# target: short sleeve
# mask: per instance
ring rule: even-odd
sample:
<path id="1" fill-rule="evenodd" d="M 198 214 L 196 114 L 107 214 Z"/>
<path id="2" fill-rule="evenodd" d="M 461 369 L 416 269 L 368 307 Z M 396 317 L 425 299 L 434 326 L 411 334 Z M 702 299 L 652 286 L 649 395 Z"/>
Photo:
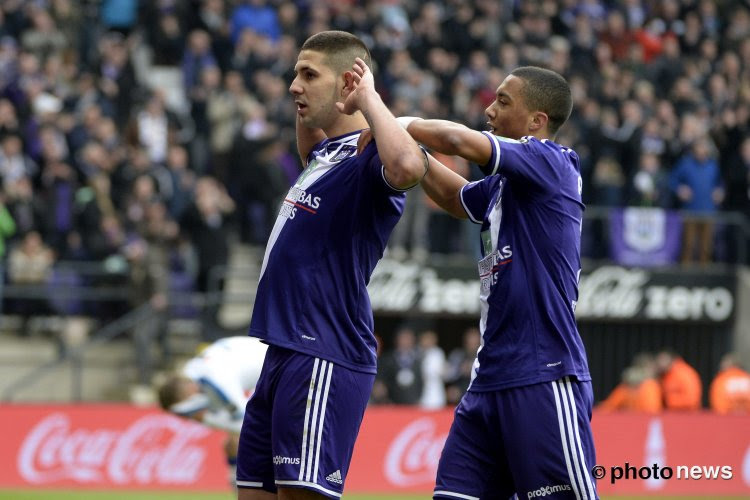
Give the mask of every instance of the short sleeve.
<path id="1" fill-rule="evenodd" d="M 405 189 L 401 189 L 391 185 L 386 178 L 385 167 L 380 158 L 374 141 L 371 141 L 361 153 L 363 161 L 365 162 L 367 171 L 372 178 L 372 181 L 377 183 L 383 187 L 386 192 L 391 193 L 404 193 L 414 188 L 419 183 Z"/>
<path id="2" fill-rule="evenodd" d="M 499 173 L 513 180 L 519 180 L 546 192 L 558 190 L 566 169 L 563 164 L 561 155 L 566 154 L 575 155 L 571 150 L 559 146 L 551 142 L 541 141 L 533 137 L 525 137 L 518 141 L 492 135 L 488 132 L 482 132 L 490 139 L 492 146 L 492 153 L 489 164 L 484 168 L 495 173 Z"/>
<path id="3" fill-rule="evenodd" d="M 471 182 L 462 187 L 460 193 L 460 201 L 470 220 L 477 224 L 481 224 L 487 211 L 492 199 L 493 189 L 500 179 L 498 176 L 491 176 L 479 181 Z"/>

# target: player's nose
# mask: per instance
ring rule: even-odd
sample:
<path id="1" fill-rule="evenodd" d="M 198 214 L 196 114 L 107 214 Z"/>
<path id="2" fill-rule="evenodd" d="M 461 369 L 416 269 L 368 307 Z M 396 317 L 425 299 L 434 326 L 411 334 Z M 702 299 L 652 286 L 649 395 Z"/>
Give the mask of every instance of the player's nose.
<path id="1" fill-rule="evenodd" d="M 298 83 L 298 82 L 297 78 L 295 78 L 290 85 L 289 90 L 290 94 L 297 95 L 302 93 L 302 88 Z"/>

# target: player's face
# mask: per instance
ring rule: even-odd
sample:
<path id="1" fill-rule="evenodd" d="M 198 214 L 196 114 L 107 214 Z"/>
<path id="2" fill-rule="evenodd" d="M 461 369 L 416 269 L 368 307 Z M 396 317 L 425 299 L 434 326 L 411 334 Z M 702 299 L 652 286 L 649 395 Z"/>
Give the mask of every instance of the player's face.
<path id="1" fill-rule="evenodd" d="M 524 82 L 519 78 L 510 74 L 497 88 L 495 101 L 486 108 L 485 112 L 491 132 L 496 135 L 514 139 L 518 139 L 529 134 L 529 124 L 532 114 L 525 105 L 521 92 Z"/>
<path id="2" fill-rule="evenodd" d="M 305 126 L 313 128 L 325 128 L 336 120 L 339 114 L 335 106 L 340 90 L 339 85 L 343 86 L 343 79 L 339 82 L 338 76 L 332 68 L 325 64 L 325 55 L 319 51 L 303 50 L 299 54 L 295 69 L 296 76 L 288 89 L 293 96 L 298 115 Z"/>

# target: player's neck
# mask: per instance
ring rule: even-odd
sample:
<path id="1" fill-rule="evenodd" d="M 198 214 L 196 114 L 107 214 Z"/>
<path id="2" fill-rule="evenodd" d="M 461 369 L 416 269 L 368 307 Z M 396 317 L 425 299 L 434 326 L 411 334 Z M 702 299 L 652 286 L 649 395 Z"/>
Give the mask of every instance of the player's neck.
<path id="1" fill-rule="evenodd" d="M 340 114 L 337 120 L 328 127 L 323 130 L 327 137 L 332 138 L 347 134 L 348 133 L 367 128 L 370 127 L 361 112 L 357 112 L 351 115 Z"/>

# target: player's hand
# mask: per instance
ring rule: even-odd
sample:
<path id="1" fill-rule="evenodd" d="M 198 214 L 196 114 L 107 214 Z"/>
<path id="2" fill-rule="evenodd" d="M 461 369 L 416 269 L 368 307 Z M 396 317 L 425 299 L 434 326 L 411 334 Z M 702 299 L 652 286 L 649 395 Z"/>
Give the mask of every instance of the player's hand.
<path id="1" fill-rule="evenodd" d="M 342 113 L 351 115 L 357 111 L 365 111 L 366 103 L 366 98 L 369 93 L 376 93 L 375 88 L 373 75 L 369 68 L 362 59 L 356 58 L 355 62 L 352 69 L 352 81 L 349 94 L 346 98 L 343 103 L 339 102 L 336 103 L 337 109 Z"/>
<path id="2" fill-rule="evenodd" d="M 366 129 L 363 129 L 360 134 L 357 145 L 357 154 L 359 155 L 372 140 L 373 136 L 370 128 Z"/>

